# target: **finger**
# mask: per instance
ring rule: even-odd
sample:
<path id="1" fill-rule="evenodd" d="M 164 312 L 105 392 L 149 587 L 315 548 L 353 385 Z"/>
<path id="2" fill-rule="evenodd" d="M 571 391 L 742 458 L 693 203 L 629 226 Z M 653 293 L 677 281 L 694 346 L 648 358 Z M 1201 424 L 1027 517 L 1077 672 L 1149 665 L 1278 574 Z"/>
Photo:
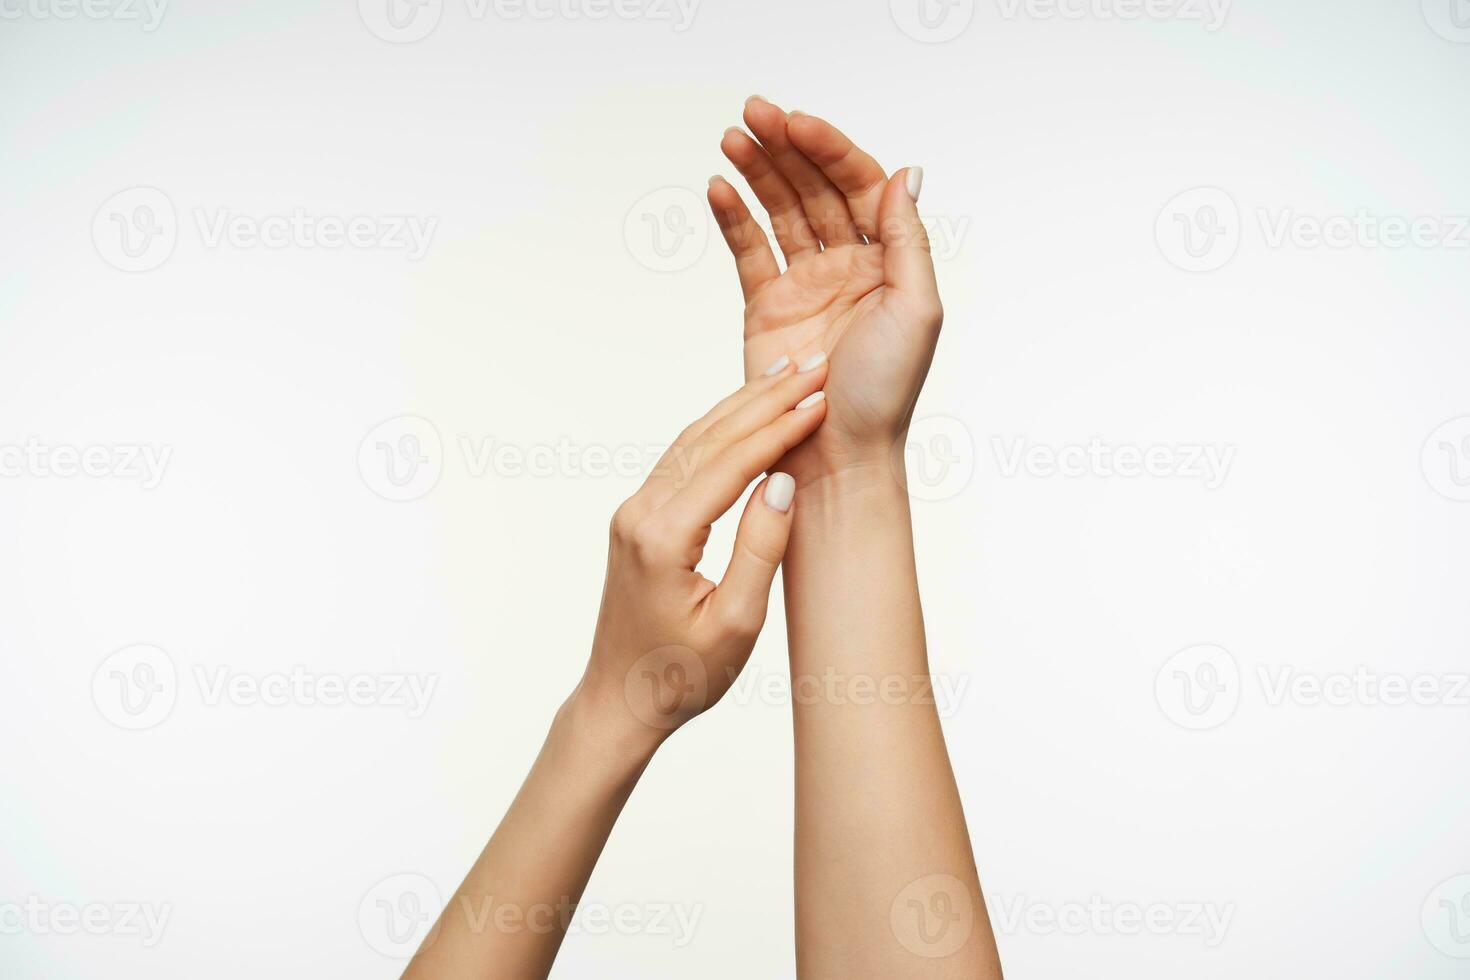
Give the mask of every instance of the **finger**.
<path id="1" fill-rule="evenodd" d="M 687 448 L 695 464 L 701 459 L 709 459 L 774 421 L 808 396 L 822 389 L 826 381 L 828 368 L 825 353 L 819 353 L 801 364 L 795 373 L 782 372 L 777 375 L 777 383 L 738 405 L 708 426 L 700 436 Z"/>
<path id="2" fill-rule="evenodd" d="M 807 158 L 814 163 L 845 198 L 857 229 L 871 240 L 877 240 L 877 221 L 886 175 L 876 160 L 857 146 L 837 128 L 819 117 L 793 112 L 788 119 L 787 133 L 793 145 Z"/>
<path id="3" fill-rule="evenodd" d="M 797 192 L 807 219 L 821 241 L 827 246 L 858 243 L 862 241 L 845 198 L 819 168 L 791 143 L 787 130 L 787 114 L 777 106 L 757 96 L 747 102 L 744 112 L 744 121 L 769 155 L 776 168 Z"/>
<path id="4" fill-rule="evenodd" d="M 717 222 L 735 259 L 737 273 L 744 298 L 747 302 L 761 286 L 779 277 L 780 270 L 766 235 L 754 219 L 737 190 L 721 176 L 711 178 L 708 194 L 708 200 Z"/>
<path id="5" fill-rule="evenodd" d="M 677 492 L 656 514 L 663 532 L 687 547 L 735 503 L 750 484 L 816 430 L 825 416 L 827 404 L 822 392 L 815 392 L 780 417 L 699 466 L 689 484 Z"/>
<path id="6" fill-rule="evenodd" d="M 764 622 L 775 575 L 786 551 L 792 526 L 795 485 L 793 478 L 785 473 L 774 473 L 752 493 L 740 521 L 730 562 L 720 584 L 707 598 L 708 608 L 718 621 L 745 624 L 757 631 Z"/>
<path id="7" fill-rule="evenodd" d="M 938 310 L 939 297 L 928 235 L 918 215 L 916 203 L 923 180 L 923 168 L 907 168 L 895 174 L 889 181 L 884 191 L 880 207 L 879 232 L 884 248 L 884 284 L 895 290 L 906 304 L 917 310 L 919 304 Z"/>
<path id="8" fill-rule="evenodd" d="M 789 358 L 783 357 L 770 367 L 764 375 L 749 382 L 719 402 L 705 414 L 685 428 L 659 459 L 643 486 L 634 497 L 654 495 L 649 507 L 655 507 L 665 501 L 682 482 L 688 482 L 690 449 L 711 426 L 752 400 L 773 389 L 794 372 Z"/>
<path id="9" fill-rule="evenodd" d="M 779 246 L 789 265 L 820 252 L 820 241 L 808 222 L 798 193 L 777 169 L 766 151 L 748 135 L 736 128 L 726 130 L 720 149 L 746 180 L 768 214 Z"/>

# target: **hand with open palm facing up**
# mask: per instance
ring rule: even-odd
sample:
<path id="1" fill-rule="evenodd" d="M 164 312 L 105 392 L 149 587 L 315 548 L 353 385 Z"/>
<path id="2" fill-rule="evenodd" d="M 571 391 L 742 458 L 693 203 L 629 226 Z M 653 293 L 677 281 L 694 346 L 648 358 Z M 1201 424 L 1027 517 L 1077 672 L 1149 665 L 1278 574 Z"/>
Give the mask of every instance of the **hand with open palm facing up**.
<path id="1" fill-rule="evenodd" d="M 889 177 L 875 160 L 825 120 L 798 112 L 788 113 L 758 96 L 747 101 L 743 117 L 754 138 L 736 127 L 726 131 L 720 148 L 744 177 L 767 212 L 787 269 L 781 271 L 766 235 L 733 186 L 720 177 L 711 179 L 708 200 L 733 254 L 745 300 L 744 357 L 747 379 L 785 367 L 785 357 L 802 368 L 830 359 L 827 418 L 820 430 L 780 465 L 802 485 L 858 467 L 889 466 L 896 447 L 901 450 L 913 407 L 928 371 L 943 318 L 928 239 L 915 207 L 923 176 L 921 168 L 906 168 Z"/>

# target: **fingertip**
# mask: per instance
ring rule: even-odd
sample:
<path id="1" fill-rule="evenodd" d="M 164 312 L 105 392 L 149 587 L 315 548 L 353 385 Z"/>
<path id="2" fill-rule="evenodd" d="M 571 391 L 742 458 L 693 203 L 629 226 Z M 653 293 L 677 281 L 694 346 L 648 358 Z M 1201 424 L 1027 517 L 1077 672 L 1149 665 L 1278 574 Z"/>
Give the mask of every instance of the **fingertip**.
<path id="1" fill-rule="evenodd" d="M 794 109 L 787 117 L 787 128 L 792 137 L 794 142 L 809 143 L 820 136 L 827 127 L 826 123 L 819 117 Z"/>
<path id="2" fill-rule="evenodd" d="M 729 212 L 735 210 L 739 200 L 738 193 L 729 182 L 721 176 L 717 175 L 710 178 L 708 184 L 707 197 L 717 211 Z"/>
<path id="3" fill-rule="evenodd" d="M 908 167 L 905 171 L 905 190 L 913 202 L 917 203 L 922 189 L 924 177 L 924 167 Z"/>
<path id="4" fill-rule="evenodd" d="M 763 499 L 766 505 L 781 514 L 789 513 L 794 503 L 795 485 L 794 477 L 782 472 L 775 472 L 770 475 L 763 488 Z"/>
<path id="5" fill-rule="evenodd" d="M 885 245 L 915 244 L 911 240 L 917 232 L 918 214 L 915 199 L 910 192 L 910 173 L 914 168 L 905 168 L 896 172 L 889 178 L 881 199 L 879 209 L 879 236 Z"/>
<path id="6" fill-rule="evenodd" d="M 746 103 L 743 112 L 743 119 L 750 128 L 759 134 L 760 130 L 772 131 L 777 128 L 783 128 L 786 121 L 786 113 L 773 103 L 764 99 L 752 99 Z"/>

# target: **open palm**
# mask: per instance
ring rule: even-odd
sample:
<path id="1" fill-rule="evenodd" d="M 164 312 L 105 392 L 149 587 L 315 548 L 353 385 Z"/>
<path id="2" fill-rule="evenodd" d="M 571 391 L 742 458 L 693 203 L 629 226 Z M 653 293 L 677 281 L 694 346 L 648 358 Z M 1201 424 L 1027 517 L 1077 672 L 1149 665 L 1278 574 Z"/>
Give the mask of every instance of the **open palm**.
<path id="1" fill-rule="evenodd" d="M 878 164 L 829 123 L 803 113 L 788 114 L 764 99 L 752 98 L 743 115 L 755 139 L 738 129 L 727 130 L 721 146 L 767 211 L 787 268 L 781 271 L 768 240 L 733 186 L 720 178 L 712 179 L 708 199 L 735 259 L 746 302 L 744 362 L 748 379 L 779 365 L 784 370 L 827 356 L 831 362 L 826 391 L 830 409 L 822 428 L 780 465 L 803 483 L 855 466 L 887 464 L 892 450 L 904 434 L 933 353 L 942 318 L 928 242 L 915 207 L 923 171 L 911 168 L 889 178 Z"/>

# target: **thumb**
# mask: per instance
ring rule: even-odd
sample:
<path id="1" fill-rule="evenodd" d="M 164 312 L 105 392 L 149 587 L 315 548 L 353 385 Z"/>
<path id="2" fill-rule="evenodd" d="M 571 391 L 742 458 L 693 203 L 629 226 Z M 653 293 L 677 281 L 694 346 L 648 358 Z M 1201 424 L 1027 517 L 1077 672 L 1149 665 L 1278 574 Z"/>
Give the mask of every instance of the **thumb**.
<path id="1" fill-rule="evenodd" d="M 791 531 L 795 484 L 791 476 L 778 472 L 773 474 L 751 494 L 738 527 L 732 558 L 724 576 L 711 598 L 717 620 L 729 623 L 737 623 L 757 631 L 764 622 L 774 576 L 785 554 Z"/>
<path id="2" fill-rule="evenodd" d="M 885 248 L 885 283 L 904 297 L 905 301 L 938 304 L 938 291 L 928 234 L 919 217 L 916 203 L 923 181 L 923 168 L 910 167 L 899 171 L 890 178 L 881 198 L 879 212 L 879 229 L 880 239 Z"/>

